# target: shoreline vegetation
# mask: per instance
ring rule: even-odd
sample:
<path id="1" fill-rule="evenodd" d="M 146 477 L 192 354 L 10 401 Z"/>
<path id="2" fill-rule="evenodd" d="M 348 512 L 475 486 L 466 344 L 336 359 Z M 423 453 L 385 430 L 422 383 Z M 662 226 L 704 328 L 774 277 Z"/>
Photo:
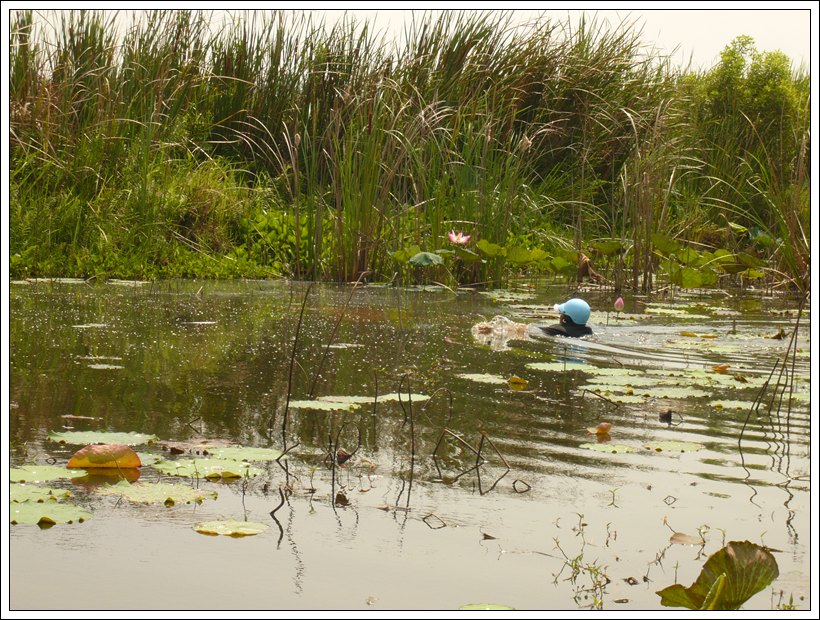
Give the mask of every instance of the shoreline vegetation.
<path id="1" fill-rule="evenodd" d="M 451 285 L 501 285 L 511 274 L 530 273 L 573 279 L 592 273 L 616 287 L 648 292 L 660 282 L 691 288 L 750 282 L 809 290 L 810 76 L 779 51 L 758 51 L 750 36 L 728 42 L 717 65 L 705 71 L 680 70 L 647 50 L 634 23 L 611 27 L 594 20 L 540 21 L 526 30 L 511 28 L 509 13 L 448 12 L 437 18 L 420 14 L 406 25 L 402 45 L 393 46 L 354 14 L 327 28 L 305 14 L 276 11 L 235 13 L 224 28 L 212 33 L 207 11 L 150 11 L 126 29 L 118 29 L 115 11 L 13 11 L 10 18 L 10 272 L 12 277 L 172 278 L 279 277 L 322 281 L 441 282 Z"/>

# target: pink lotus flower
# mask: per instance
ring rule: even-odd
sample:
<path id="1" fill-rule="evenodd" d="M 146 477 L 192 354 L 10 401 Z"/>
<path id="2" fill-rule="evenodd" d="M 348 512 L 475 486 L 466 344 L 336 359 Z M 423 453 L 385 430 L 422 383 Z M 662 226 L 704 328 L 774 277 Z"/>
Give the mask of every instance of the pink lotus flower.
<path id="1" fill-rule="evenodd" d="M 466 245 L 470 239 L 470 235 L 464 235 L 462 231 L 457 233 L 453 230 L 451 230 L 448 235 L 450 242 L 455 245 Z"/>
<path id="2" fill-rule="evenodd" d="M 614 305 L 614 307 L 617 312 L 623 311 L 624 307 L 624 302 L 621 296 L 620 296 L 615 300 Z"/>

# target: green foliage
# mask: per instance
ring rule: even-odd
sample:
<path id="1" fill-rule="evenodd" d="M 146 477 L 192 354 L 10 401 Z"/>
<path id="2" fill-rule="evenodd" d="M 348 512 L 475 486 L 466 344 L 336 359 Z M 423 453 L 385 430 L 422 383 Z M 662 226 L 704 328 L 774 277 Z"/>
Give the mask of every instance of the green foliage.
<path id="1" fill-rule="evenodd" d="M 220 32 L 211 35 L 207 12 L 150 10 L 126 32 L 116 27 L 114 12 L 65 10 L 41 15 L 25 10 L 12 12 L 10 44 L 10 268 L 13 276 L 74 276 L 108 278 L 279 276 L 350 281 L 369 271 L 371 279 L 389 280 L 396 267 L 405 280 L 415 275 L 405 265 L 415 254 L 440 251 L 453 227 L 474 236 L 475 247 L 459 247 L 438 275 L 450 283 L 499 282 L 513 270 L 572 276 L 578 260 L 557 251 L 562 245 L 580 252 L 583 238 L 605 238 L 590 248 L 614 261 L 615 279 L 622 283 L 631 267 L 634 286 L 650 287 L 658 250 L 668 258 L 678 237 L 736 252 L 755 250 L 802 286 L 808 281 L 808 80 L 779 52 L 757 52 L 751 39 L 742 36 L 725 49 L 719 64 L 707 73 L 678 75 L 658 58 L 645 59 L 639 28 L 628 22 L 612 27 L 598 20 L 555 22 L 545 18 L 525 33 L 510 33 L 507 13 L 450 12 L 413 18 L 402 45 L 391 48 L 366 24 L 347 18 L 325 29 L 308 15 L 272 11 L 253 18 L 235 13 Z M 701 271 L 699 287 L 717 280 L 681 256 L 683 265 Z M 694 277 L 668 271 L 683 287 L 696 284 Z M 752 266 L 744 278 L 758 278 L 762 270 Z"/>

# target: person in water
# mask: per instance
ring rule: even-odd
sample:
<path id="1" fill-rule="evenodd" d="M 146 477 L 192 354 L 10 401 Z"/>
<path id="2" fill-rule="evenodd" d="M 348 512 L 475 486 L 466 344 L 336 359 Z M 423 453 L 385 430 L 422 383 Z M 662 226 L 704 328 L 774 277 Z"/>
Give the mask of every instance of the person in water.
<path id="1" fill-rule="evenodd" d="M 586 301 L 579 298 L 573 298 L 562 304 L 557 304 L 553 307 L 560 315 L 560 323 L 555 325 L 540 327 L 543 332 L 549 335 L 555 336 L 578 337 L 589 335 L 593 333 L 591 329 L 586 324 L 590 316 L 590 308 Z"/>

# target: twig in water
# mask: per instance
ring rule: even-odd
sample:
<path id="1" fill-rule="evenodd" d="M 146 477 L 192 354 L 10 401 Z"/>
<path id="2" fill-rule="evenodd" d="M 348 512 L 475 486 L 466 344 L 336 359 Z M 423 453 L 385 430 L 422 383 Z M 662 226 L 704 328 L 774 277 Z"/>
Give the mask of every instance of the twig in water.
<path id="1" fill-rule="evenodd" d="M 287 397 L 286 404 L 283 416 L 282 429 L 283 450 L 287 450 L 286 437 L 289 405 L 292 389 L 292 377 L 295 358 L 306 304 L 309 294 L 313 287 L 313 283 L 311 283 L 306 290 L 299 314 L 296 331 L 290 358 L 288 377 Z"/>

